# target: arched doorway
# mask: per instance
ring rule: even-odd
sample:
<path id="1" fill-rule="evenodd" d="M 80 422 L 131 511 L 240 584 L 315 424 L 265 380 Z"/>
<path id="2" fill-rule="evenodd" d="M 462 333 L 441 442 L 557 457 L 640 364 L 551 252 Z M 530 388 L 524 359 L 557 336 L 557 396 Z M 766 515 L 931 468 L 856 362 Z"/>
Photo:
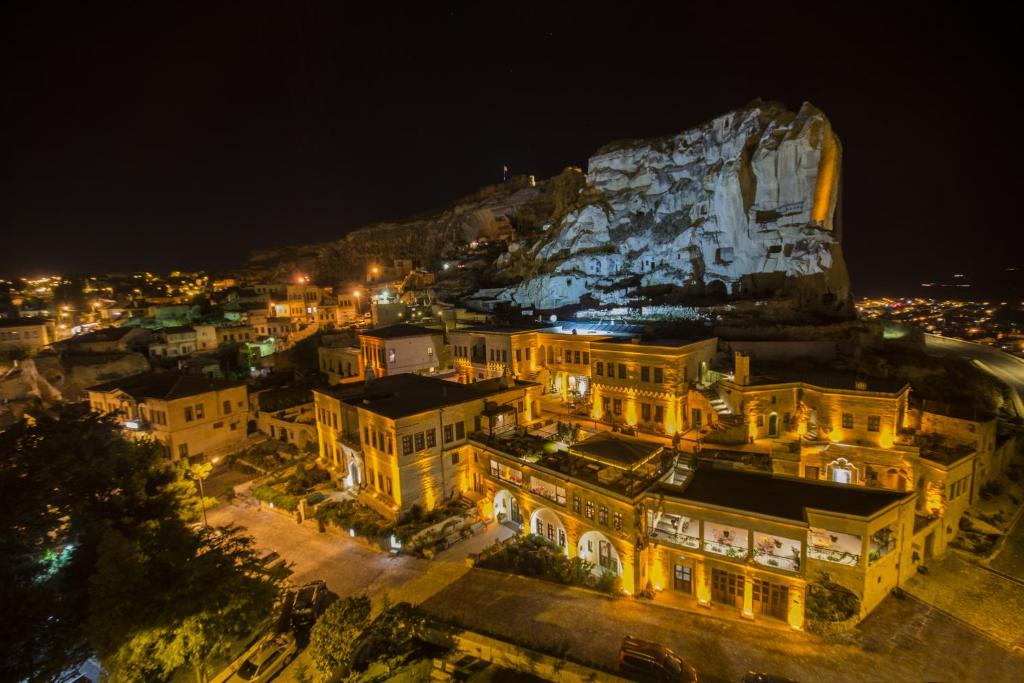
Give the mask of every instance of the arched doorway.
<path id="1" fill-rule="evenodd" d="M 561 547 L 568 555 L 567 540 L 567 534 L 563 524 L 557 514 L 552 510 L 548 508 L 540 508 L 531 515 L 530 526 L 531 533 L 541 536 Z"/>
<path id="2" fill-rule="evenodd" d="M 583 534 L 577 546 L 577 556 L 593 564 L 592 574 L 599 575 L 607 570 L 617 576 L 622 576 L 622 564 L 617 551 L 608 538 L 599 531 L 590 531 Z"/>
<path id="3" fill-rule="evenodd" d="M 769 437 L 777 437 L 779 429 L 778 426 L 778 422 L 779 422 L 777 413 L 772 413 L 770 414 L 768 422 L 768 433 Z"/>
<path id="4" fill-rule="evenodd" d="M 494 519 L 500 523 L 506 522 L 517 525 L 521 525 L 522 521 L 521 512 L 516 498 L 508 489 L 501 489 L 495 494 L 493 504 Z"/>

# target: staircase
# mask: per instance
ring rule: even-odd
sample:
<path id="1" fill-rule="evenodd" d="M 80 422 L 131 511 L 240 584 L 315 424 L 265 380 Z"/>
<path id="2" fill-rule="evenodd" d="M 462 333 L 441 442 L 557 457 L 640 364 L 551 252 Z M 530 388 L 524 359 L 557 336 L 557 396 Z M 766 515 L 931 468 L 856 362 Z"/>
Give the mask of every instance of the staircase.
<path id="1" fill-rule="evenodd" d="M 718 393 L 717 390 L 711 387 L 707 387 L 699 390 L 702 395 L 706 398 L 720 419 L 724 416 L 733 414 L 731 409 Z"/>

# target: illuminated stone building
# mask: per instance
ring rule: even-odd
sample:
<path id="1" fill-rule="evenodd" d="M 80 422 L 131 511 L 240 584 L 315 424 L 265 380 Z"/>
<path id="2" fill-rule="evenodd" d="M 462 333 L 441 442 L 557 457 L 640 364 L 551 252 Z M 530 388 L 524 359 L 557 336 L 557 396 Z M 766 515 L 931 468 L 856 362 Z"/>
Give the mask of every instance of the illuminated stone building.
<path id="1" fill-rule="evenodd" d="M 31 353 L 36 353 L 56 341 L 54 321 L 46 318 L 0 318 L 0 351 L 19 350 Z"/>
<path id="2" fill-rule="evenodd" d="M 466 385 L 405 372 L 377 379 L 364 385 L 343 385 L 313 390 L 321 461 L 347 486 L 360 489 L 360 499 L 393 521 L 416 505 L 430 510 L 442 501 L 482 487 L 482 479 L 474 479 L 470 452 L 467 448 L 469 435 L 475 431 L 502 432 L 533 421 L 532 405 L 540 386 L 507 377 Z"/>
<path id="3" fill-rule="evenodd" d="M 319 366 L 321 371 L 327 376 L 329 384 L 333 385 L 345 382 L 361 381 L 363 377 L 362 351 L 360 347 L 342 346 L 321 346 L 318 350 Z"/>
<path id="4" fill-rule="evenodd" d="M 361 332 L 359 336 L 364 371 L 371 371 L 374 377 L 380 377 L 402 373 L 434 374 L 443 367 L 440 356 L 443 349 L 443 336 L 441 331 L 409 324 L 400 323 Z"/>
<path id="5" fill-rule="evenodd" d="M 823 571 L 858 596 L 863 616 L 914 571 L 911 563 L 915 494 L 846 486 L 766 473 L 757 473 L 699 463 L 693 469 L 658 443 L 604 431 L 562 451 L 545 448 L 544 440 L 473 436 L 474 463 L 485 480 L 488 513 L 501 522 L 521 525 L 522 532 L 541 535 L 564 549 L 567 555 L 592 562 L 594 574 L 610 572 L 620 578 L 624 589 L 633 593 L 653 588 L 657 601 L 730 609 L 750 619 L 776 619 L 802 630 L 807 583 Z"/>
<path id="6" fill-rule="evenodd" d="M 246 383 L 212 379 L 203 376 L 173 372 L 156 373 L 150 372 L 102 383 L 88 389 L 90 407 L 100 413 L 118 413 L 126 429 L 138 435 L 150 437 L 164 444 L 168 455 L 174 460 L 226 452 L 241 445 L 246 440 L 248 412 Z"/>

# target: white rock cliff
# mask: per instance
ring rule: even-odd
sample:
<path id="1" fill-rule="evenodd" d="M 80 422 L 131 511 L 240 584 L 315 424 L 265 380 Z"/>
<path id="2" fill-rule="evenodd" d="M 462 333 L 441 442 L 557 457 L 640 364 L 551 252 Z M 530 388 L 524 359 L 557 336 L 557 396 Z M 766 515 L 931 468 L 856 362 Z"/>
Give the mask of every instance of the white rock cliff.
<path id="1" fill-rule="evenodd" d="M 757 102 L 671 137 L 614 143 L 603 148 L 590 158 L 586 182 L 577 205 L 537 239 L 519 245 L 524 257 L 545 263 L 542 272 L 505 289 L 498 297 L 526 307 L 553 309 L 585 303 L 601 305 L 626 303 L 648 288 L 671 285 L 699 298 L 791 297 L 806 306 L 839 306 L 849 299 L 849 283 L 839 244 L 837 213 L 840 183 L 841 145 L 824 113 L 806 102 L 796 114 L 775 103 Z"/>

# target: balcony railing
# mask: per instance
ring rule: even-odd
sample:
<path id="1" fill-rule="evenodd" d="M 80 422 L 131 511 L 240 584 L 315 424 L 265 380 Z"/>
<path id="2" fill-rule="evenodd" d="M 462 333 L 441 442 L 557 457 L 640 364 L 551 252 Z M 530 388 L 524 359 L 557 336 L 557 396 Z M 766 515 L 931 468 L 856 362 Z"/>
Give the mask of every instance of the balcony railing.
<path id="1" fill-rule="evenodd" d="M 794 572 L 799 572 L 800 568 L 800 556 L 787 557 L 781 556 L 755 549 L 754 552 L 754 561 L 762 565 L 786 570 Z"/>
<path id="2" fill-rule="evenodd" d="M 661 528 L 656 528 L 651 530 L 650 537 L 666 541 L 682 547 L 696 549 L 700 548 L 700 537 L 675 532 Z"/>

